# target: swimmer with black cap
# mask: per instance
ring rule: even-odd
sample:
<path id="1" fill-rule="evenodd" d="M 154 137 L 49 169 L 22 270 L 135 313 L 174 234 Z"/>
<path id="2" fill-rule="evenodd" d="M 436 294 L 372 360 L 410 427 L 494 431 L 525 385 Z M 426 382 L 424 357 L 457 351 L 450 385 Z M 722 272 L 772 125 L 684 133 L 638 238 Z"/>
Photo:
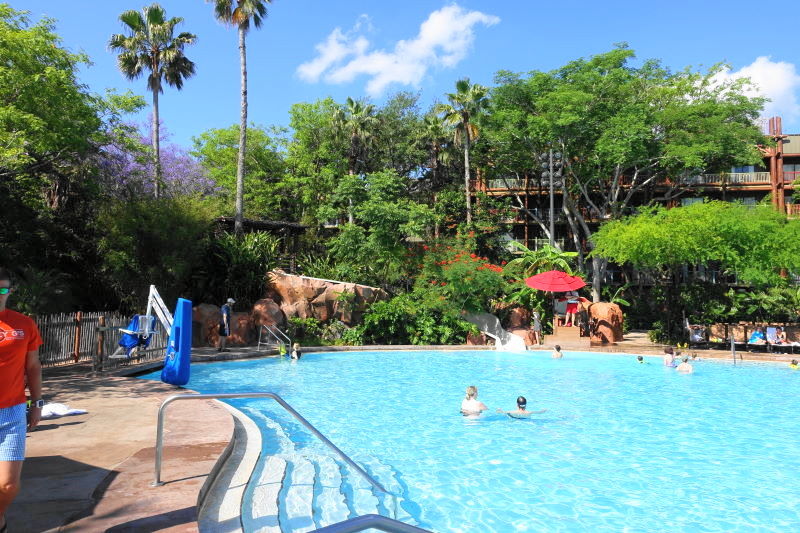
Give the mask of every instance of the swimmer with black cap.
<path id="1" fill-rule="evenodd" d="M 546 412 L 546 409 L 541 410 L 537 411 L 529 411 L 526 409 L 527 401 L 525 397 L 519 396 L 517 399 L 517 409 L 512 411 L 504 411 L 498 408 L 496 412 L 506 414 L 510 417 L 515 418 L 528 418 L 532 414 L 540 414 Z"/>

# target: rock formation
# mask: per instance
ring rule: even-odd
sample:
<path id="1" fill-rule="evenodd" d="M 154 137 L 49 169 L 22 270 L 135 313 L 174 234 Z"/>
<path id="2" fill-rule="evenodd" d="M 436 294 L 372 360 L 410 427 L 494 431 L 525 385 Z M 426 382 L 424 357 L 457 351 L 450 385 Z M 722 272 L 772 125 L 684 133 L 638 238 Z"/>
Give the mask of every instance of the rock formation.
<path id="1" fill-rule="evenodd" d="M 587 311 L 589 316 L 591 336 L 591 342 L 596 343 L 615 343 L 623 340 L 623 335 L 622 331 L 623 323 L 623 314 L 621 308 L 616 304 L 606 302 L 588 303 L 582 303 Z"/>
<path id="2" fill-rule="evenodd" d="M 508 324 L 507 329 L 520 328 L 525 328 L 529 326 L 531 321 L 531 314 L 529 310 L 523 307 L 515 307 L 510 310 L 506 320 Z"/>
<path id="3" fill-rule="evenodd" d="M 325 322 L 331 319 L 337 319 L 349 326 L 359 323 L 364 312 L 369 305 L 377 301 L 389 299 L 389 295 L 383 289 L 351 283 L 346 283 L 288 274 L 280 270 L 273 270 L 269 275 L 271 294 L 286 317 L 313 318 Z"/>
<path id="4" fill-rule="evenodd" d="M 193 308 L 193 318 L 192 343 L 194 347 L 205 346 L 216 346 L 219 338 L 219 325 L 221 317 L 220 307 L 212 304 L 199 304 Z M 251 312 L 233 312 L 231 319 L 231 330 L 227 341 L 229 346 L 241 346 L 256 343 L 258 333 Z"/>

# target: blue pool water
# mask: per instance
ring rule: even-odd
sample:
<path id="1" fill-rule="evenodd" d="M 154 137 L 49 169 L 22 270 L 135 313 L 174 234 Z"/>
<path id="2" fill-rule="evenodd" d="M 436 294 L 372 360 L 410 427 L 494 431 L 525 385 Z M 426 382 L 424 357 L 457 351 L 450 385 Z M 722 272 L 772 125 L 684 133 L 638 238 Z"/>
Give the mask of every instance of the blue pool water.
<path id="1" fill-rule="evenodd" d="M 550 359 L 548 352 L 508 353 L 486 351 L 307 353 L 299 363 L 269 359 L 193 365 L 190 388 L 201 392 L 272 391 L 282 396 L 348 455 L 372 458 L 391 470 L 405 493 L 405 509 L 422 526 L 439 532 L 588 531 L 800 531 L 800 415 L 800 371 L 790 371 L 786 365 L 697 361 L 694 375 L 682 375 L 662 366 L 660 358 L 646 358 L 651 364 L 637 364 L 632 356 L 569 352 L 560 360 Z M 271 401 L 239 400 L 230 402 L 250 413 L 278 422 L 298 449 L 328 453 L 315 439 Z M 466 386 L 478 385 L 480 399 L 491 408 L 514 409 L 517 395 L 527 396 L 529 410 L 548 409 L 531 420 L 517 420 L 492 412 L 475 421 L 458 414 Z M 275 454 L 281 445 L 265 427 L 264 451 Z"/>

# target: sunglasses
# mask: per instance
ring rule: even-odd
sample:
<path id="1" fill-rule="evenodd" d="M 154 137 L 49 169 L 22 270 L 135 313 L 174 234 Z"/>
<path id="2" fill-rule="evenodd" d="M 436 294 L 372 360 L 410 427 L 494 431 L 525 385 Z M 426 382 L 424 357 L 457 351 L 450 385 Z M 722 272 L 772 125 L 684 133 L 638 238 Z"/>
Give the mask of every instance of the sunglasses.
<path id="1" fill-rule="evenodd" d="M 0 295 L 4 295 L 8 294 L 11 290 L 11 287 L 3 287 L 1 288 L 0 289 Z"/>

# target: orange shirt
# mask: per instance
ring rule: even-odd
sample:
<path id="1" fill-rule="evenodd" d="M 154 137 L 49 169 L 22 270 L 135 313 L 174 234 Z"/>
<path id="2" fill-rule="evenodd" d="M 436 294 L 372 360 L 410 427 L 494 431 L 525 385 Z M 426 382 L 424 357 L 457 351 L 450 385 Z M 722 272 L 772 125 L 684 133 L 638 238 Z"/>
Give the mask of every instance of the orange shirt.
<path id="1" fill-rule="evenodd" d="M 6 408 L 26 402 L 25 385 L 27 353 L 37 349 L 41 346 L 42 342 L 37 326 L 32 319 L 20 313 L 7 309 L 0 313 L 0 408 Z"/>

